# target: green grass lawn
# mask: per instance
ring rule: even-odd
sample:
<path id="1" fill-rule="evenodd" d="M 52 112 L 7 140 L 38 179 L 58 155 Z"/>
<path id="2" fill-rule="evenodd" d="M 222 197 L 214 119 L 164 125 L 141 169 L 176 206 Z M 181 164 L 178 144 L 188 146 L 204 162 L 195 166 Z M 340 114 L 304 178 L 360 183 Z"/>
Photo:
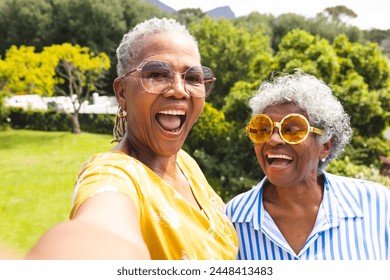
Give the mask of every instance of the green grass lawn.
<path id="1" fill-rule="evenodd" d="M 78 172 L 82 165 L 93 153 L 107 151 L 115 145 L 111 144 L 112 136 L 84 133 L 77 135 L 67 132 L 51 132 L 20 130 L 0 131 L 0 240 L 14 248 L 22 254 L 26 253 L 46 230 L 56 224 L 67 219 L 70 210 L 74 183 Z"/>

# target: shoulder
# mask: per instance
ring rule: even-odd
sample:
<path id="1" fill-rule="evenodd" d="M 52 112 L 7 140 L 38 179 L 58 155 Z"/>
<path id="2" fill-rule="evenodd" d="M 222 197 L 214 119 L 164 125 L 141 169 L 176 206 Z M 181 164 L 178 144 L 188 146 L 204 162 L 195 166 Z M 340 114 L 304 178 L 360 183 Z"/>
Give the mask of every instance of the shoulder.
<path id="1" fill-rule="evenodd" d="M 132 174 L 135 175 L 136 171 L 145 170 L 144 165 L 136 159 L 122 152 L 116 151 L 108 151 L 110 152 L 98 153 L 93 155 L 85 162 L 80 170 L 78 178 L 82 178 L 85 176 L 89 176 L 93 174 L 101 176 L 107 172 L 115 176 L 121 177 L 124 176 L 126 177 Z"/>
<path id="2" fill-rule="evenodd" d="M 326 181 L 335 191 L 345 195 L 353 196 L 359 198 L 363 196 L 368 196 L 372 198 L 378 198 L 383 199 L 390 203 L 390 189 L 378 183 L 361 179 L 341 176 L 328 173 L 324 172 L 324 176 Z"/>
<path id="3" fill-rule="evenodd" d="M 372 188 L 386 191 L 390 191 L 390 190 L 383 185 L 380 184 L 375 182 L 357 178 L 348 177 L 337 175 L 332 174 L 330 173 L 324 172 L 324 175 L 327 181 L 334 184 L 348 186 L 354 188 L 362 188 L 360 189 L 368 188 Z"/>
<path id="4" fill-rule="evenodd" d="M 206 180 L 207 181 L 200 167 L 193 157 L 191 157 L 186 151 L 182 150 L 180 150 L 177 156 L 177 162 L 180 167 L 186 174 L 188 176 L 197 178 L 197 180 L 201 180 L 204 184 Z"/>
<path id="5" fill-rule="evenodd" d="M 139 182 L 143 180 L 147 183 L 149 178 L 148 171 L 143 167 L 142 163 L 122 152 L 110 151 L 112 152 L 100 153 L 92 155 L 82 167 L 76 179 L 72 201 L 73 205 L 71 216 L 71 218 L 81 205 L 89 198 L 98 194 L 110 192 L 121 193 L 131 198 L 137 208 L 139 207 L 138 202 L 141 191 Z"/>
<path id="6" fill-rule="evenodd" d="M 104 163 L 108 164 L 112 163 L 113 164 L 118 164 L 124 161 L 128 161 L 133 158 L 128 155 L 122 152 L 116 151 L 109 151 L 107 152 L 101 153 L 97 153 L 93 155 L 85 162 L 84 166 L 92 164 L 104 164 Z"/>
<path id="7" fill-rule="evenodd" d="M 226 213 L 231 220 L 236 220 L 244 212 L 249 212 L 257 206 L 254 206 L 262 202 L 260 198 L 261 192 L 264 182 L 267 179 L 265 178 L 251 189 L 245 192 L 238 195 L 230 200 L 227 204 L 225 210 Z"/>
<path id="8" fill-rule="evenodd" d="M 182 149 L 178 152 L 177 158 L 179 162 L 182 162 L 187 164 L 194 165 L 198 166 L 198 165 L 194 158 L 191 157 L 187 152 Z"/>

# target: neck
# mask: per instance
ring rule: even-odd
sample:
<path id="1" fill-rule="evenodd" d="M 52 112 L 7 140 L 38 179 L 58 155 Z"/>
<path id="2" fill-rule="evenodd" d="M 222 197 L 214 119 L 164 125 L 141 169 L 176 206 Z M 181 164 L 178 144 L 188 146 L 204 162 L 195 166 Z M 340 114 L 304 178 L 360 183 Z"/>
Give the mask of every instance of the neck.
<path id="1" fill-rule="evenodd" d="M 316 180 L 312 180 L 308 182 L 303 183 L 299 185 L 289 186 L 279 186 L 269 183 L 266 185 L 264 187 L 263 195 L 265 203 L 270 203 L 274 205 L 285 208 L 293 208 L 297 206 L 302 207 L 310 207 L 314 205 L 318 205 L 321 203 L 323 194 L 323 179 L 320 175 Z"/>

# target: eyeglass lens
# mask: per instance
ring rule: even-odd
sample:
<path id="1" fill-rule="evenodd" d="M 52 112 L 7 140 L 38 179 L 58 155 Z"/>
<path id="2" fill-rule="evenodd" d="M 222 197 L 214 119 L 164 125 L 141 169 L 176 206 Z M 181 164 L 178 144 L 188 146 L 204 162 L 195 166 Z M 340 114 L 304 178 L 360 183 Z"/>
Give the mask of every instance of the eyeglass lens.
<path id="1" fill-rule="evenodd" d="M 159 61 L 149 61 L 143 65 L 140 72 L 140 76 L 142 85 L 147 92 L 155 94 L 165 93 L 170 90 L 173 84 L 175 71 L 172 68 L 167 62 Z M 202 66 L 192 66 L 183 73 L 181 73 L 183 80 L 185 89 L 187 93 L 194 96 L 205 97 L 210 93 L 215 80 L 213 72 L 209 68 Z"/>
<path id="2" fill-rule="evenodd" d="M 299 143 L 305 140 L 309 132 L 309 128 L 308 124 L 304 118 L 295 115 L 293 116 L 287 116 L 282 120 L 280 124 L 275 123 L 275 127 L 279 127 L 279 134 L 283 140 L 289 143 Z M 274 128 L 274 124 L 268 116 L 260 114 L 262 115 L 256 115 L 250 122 L 247 130 L 250 137 L 255 143 L 263 143 L 267 141 L 272 135 Z"/>

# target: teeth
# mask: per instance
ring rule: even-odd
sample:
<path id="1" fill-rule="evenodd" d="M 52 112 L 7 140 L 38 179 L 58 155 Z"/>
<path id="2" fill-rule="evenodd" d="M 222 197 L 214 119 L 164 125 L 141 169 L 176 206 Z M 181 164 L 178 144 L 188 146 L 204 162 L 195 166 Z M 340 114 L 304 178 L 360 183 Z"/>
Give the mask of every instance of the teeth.
<path id="1" fill-rule="evenodd" d="M 164 111 L 162 111 L 158 112 L 161 114 L 172 115 L 185 115 L 185 112 L 180 110 L 168 110 Z"/>
<path id="2" fill-rule="evenodd" d="M 292 158 L 286 155 L 268 155 L 267 158 L 271 159 L 280 158 L 278 159 L 283 159 L 292 160 Z"/>

